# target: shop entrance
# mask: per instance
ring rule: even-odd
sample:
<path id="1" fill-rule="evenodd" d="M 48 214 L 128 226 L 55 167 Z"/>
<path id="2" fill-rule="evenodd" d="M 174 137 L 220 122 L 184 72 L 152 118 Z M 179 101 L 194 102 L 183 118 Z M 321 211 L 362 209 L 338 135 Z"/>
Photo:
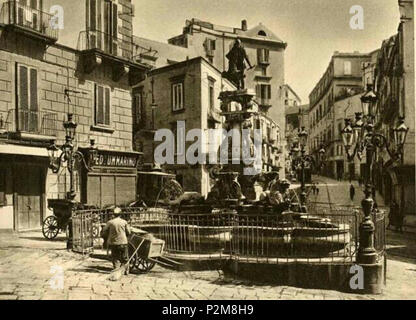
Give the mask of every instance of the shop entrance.
<path id="1" fill-rule="evenodd" d="M 40 167 L 20 167 L 14 169 L 15 199 L 15 229 L 18 231 L 31 230 L 40 228 L 42 219 L 42 207 L 41 203 L 42 199 L 42 179 L 43 173 Z"/>

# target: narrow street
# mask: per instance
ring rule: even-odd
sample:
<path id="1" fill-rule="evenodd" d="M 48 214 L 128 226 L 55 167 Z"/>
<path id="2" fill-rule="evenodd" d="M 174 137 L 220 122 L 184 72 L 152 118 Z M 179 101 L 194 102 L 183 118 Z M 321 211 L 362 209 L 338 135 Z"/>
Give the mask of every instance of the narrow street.
<path id="1" fill-rule="evenodd" d="M 149 274 L 131 274 L 116 282 L 107 280 L 111 269 L 111 263 L 97 253 L 88 258 L 65 250 L 66 243 L 63 235 L 54 241 L 46 241 L 40 232 L 22 233 L 18 235 L 0 234 L 0 299 L 44 300 L 53 299 L 64 300 L 80 299 L 97 300 L 120 299 L 141 300 L 156 299 L 231 300 L 235 299 L 250 300 L 261 300 L 336 299 L 412 299 L 416 294 L 416 237 L 412 234 L 402 234 L 392 231 L 387 232 L 387 285 L 382 295 L 378 296 L 349 294 L 333 291 L 308 289 L 249 282 L 245 280 L 227 278 L 222 271 L 176 272 L 156 266 Z M 328 194 L 333 201 L 349 205 L 348 182 L 340 182 L 317 176 L 315 180 L 319 181 L 320 191 L 317 201 L 328 202 Z M 54 270 L 61 270 L 63 277 L 62 287 L 53 289 Z M 357 185 L 354 205 L 359 205 L 362 196 Z"/>
<path id="2" fill-rule="evenodd" d="M 364 186 L 362 185 L 360 186 L 357 181 L 352 181 L 350 184 L 349 181 L 339 181 L 323 176 L 313 176 L 313 182 L 317 183 L 317 187 L 319 188 L 319 194 L 315 195 L 311 194 L 311 200 L 316 202 L 329 203 L 336 204 L 344 206 L 350 206 L 361 207 L 361 202 L 364 196 Z M 376 201 L 379 207 L 383 207 L 384 203 L 383 199 L 377 191 L 376 197 Z M 351 201 L 350 196 L 349 189 L 351 184 L 355 187 L 355 195 L 353 201 Z"/>

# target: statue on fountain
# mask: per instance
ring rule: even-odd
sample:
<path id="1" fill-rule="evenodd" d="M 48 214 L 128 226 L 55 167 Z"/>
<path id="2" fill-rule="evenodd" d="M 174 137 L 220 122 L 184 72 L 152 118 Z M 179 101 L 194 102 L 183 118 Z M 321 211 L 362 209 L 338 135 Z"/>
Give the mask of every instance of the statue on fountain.
<path id="1" fill-rule="evenodd" d="M 289 209 L 291 205 L 291 198 L 289 192 L 288 192 L 290 185 L 289 181 L 285 179 L 281 181 L 277 172 L 273 172 L 275 173 L 270 173 L 266 174 L 266 181 L 267 185 L 263 191 L 260 196 L 260 202 L 270 206 L 274 207 L 279 214 Z M 270 182 L 270 176 L 273 176 L 273 178 Z"/>
<path id="2" fill-rule="evenodd" d="M 247 62 L 250 68 L 247 70 L 249 70 L 255 67 L 251 65 L 248 56 L 239 38 L 238 37 L 235 41 L 233 46 L 229 53 L 226 56 L 229 61 L 229 68 L 227 72 L 224 72 L 223 76 L 234 84 L 235 84 L 238 90 L 245 89 L 245 74 L 246 66 L 245 62 Z"/>

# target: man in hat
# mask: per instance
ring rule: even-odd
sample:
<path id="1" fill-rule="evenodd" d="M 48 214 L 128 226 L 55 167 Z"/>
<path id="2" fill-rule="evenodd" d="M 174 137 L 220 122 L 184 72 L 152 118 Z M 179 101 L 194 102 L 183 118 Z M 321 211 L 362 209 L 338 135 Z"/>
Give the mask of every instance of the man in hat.
<path id="1" fill-rule="evenodd" d="M 126 220 L 122 219 L 121 215 L 123 210 L 117 207 L 113 211 L 113 219 L 109 220 L 105 226 L 102 231 L 102 237 L 107 240 L 107 244 L 111 251 L 112 261 L 114 269 L 117 269 L 121 267 L 125 267 L 125 274 L 127 275 L 129 272 L 129 266 L 127 265 L 128 257 L 128 237 L 131 233 L 131 229 Z"/>

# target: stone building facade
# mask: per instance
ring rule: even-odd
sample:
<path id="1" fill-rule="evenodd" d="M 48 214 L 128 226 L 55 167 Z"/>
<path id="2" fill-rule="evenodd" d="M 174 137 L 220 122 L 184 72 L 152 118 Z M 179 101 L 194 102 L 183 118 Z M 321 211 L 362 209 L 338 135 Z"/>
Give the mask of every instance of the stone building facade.
<path id="1" fill-rule="evenodd" d="M 383 195 L 386 203 L 390 204 L 393 200 L 401 207 L 404 217 L 404 224 L 406 228 L 416 230 L 415 204 L 415 102 L 414 69 L 414 10 L 413 1 L 399 1 L 399 7 L 401 15 L 401 21 L 398 28 L 398 33 L 383 42 L 374 69 L 374 86 L 378 99 L 376 107 L 376 129 L 387 137 L 389 145 L 394 149 L 393 130 L 398 124 L 399 117 L 405 117 L 405 123 L 409 130 L 404 148 L 404 156 L 403 161 L 393 162 L 385 150 L 379 153 L 375 165 L 376 186 Z"/>
<path id="2" fill-rule="evenodd" d="M 310 103 L 309 112 L 309 136 L 308 140 L 310 153 L 315 156 L 316 161 L 318 161 L 318 153 L 323 145 L 328 152 L 328 147 L 334 139 L 334 122 L 336 102 L 359 93 L 363 92 L 362 71 L 363 63 L 368 62 L 371 57 L 369 54 L 364 54 L 356 52 L 352 53 L 343 53 L 335 52 L 332 57 L 327 69 L 309 96 Z M 335 165 L 337 166 L 335 178 L 344 178 L 344 162 L 340 160 Z M 332 169 L 333 164 L 327 162 L 322 172 L 326 175 L 331 175 L 334 173 Z M 326 158 L 329 158 L 327 153 Z"/>
<path id="3" fill-rule="evenodd" d="M 122 155 L 133 154 L 131 84 L 144 76 L 148 67 L 132 60 L 131 47 L 99 47 L 109 40 L 119 43 L 115 34 L 106 39 L 89 38 L 88 46 L 76 46 L 77 39 L 82 36 L 82 31 L 64 40 L 68 45 L 60 43 L 58 30 L 50 28 L 50 17 L 42 7 L 42 1 L 36 1 L 27 6 L 17 1 L 0 2 L 3 13 L 0 22 L 0 229 L 13 229 L 18 231 L 39 228 L 43 219 L 51 213 L 47 207 L 47 199 L 65 198 L 68 187 L 67 169 L 63 166 L 57 175 L 48 170 L 49 161 L 46 147 L 55 139 L 58 146 L 65 141 L 65 133 L 62 124 L 68 113 L 74 114 L 74 118 L 78 125 L 74 144 L 79 147 L 88 147 L 92 138 L 99 150 L 109 150 Z M 88 33 L 96 33 L 96 28 L 88 22 L 94 17 L 99 21 L 99 14 L 92 12 L 86 14 L 84 3 L 78 17 L 67 15 L 69 21 L 77 17 L 76 26 L 85 32 L 85 20 L 80 20 L 79 15 L 87 19 Z M 112 25 L 119 28 L 119 33 L 128 44 L 128 37 L 132 38 L 132 28 L 128 29 L 123 19 L 117 18 Z M 121 0 L 112 2 L 113 17 L 131 7 L 131 1 Z M 82 177 L 77 175 L 76 183 L 77 199 L 82 201 Z M 98 5 L 98 1 L 88 0 L 87 9 Z M 108 183 L 96 172 L 99 186 Z M 107 205 L 110 198 L 104 201 L 104 196 L 97 205 Z M 71 3 L 61 3 L 71 13 Z M 121 184 L 115 176 L 112 185 Z M 108 2 L 101 2 L 109 7 Z"/>
<path id="4" fill-rule="evenodd" d="M 134 102 L 134 129 L 136 140 L 136 150 L 145 152 L 145 162 L 152 163 L 153 159 L 152 155 L 155 146 L 151 144 L 153 129 L 171 129 L 173 124 L 178 120 L 186 119 L 186 131 L 199 127 L 204 130 L 216 128 L 222 128 L 224 119 L 220 115 L 220 102 L 218 98 L 221 91 L 236 89 L 229 81 L 222 77 L 221 72 L 210 62 L 206 58 L 198 56 L 196 51 L 193 47 L 187 48 L 143 38 L 134 37 L 135 49 L 142 62 L 150 65 L 154 68 L 147 79 L 133 88 Z M 262 147 L 263 171 L 279 170 L 281 156 L 280 151 L 281 129 L 273 119 L 256 104 L 254 109 L 256 113 L 251 119 L 252 127 L 262 131 Z M 165 167 L 178 174 L 178 178 L 186 191 L 196 191 L 206 196 L 212 185 L 211 181 L 207 178 L 208 171 L 202 167 L 179 165 Z M 172 111 L 172 95 L 171 81 L 167 81 L 166 78 L 172 78 L 181 73 L 189 75 L 184 79 L 197 79 L 195 83 L 190 80 L 184 82 L 184 112 Z M 184 66 L 196 66 L 196 72 L 185 72 Z"/>
<path id="5" fill-rule="evenodd" d="M 261 111 L 268 117 L 275 122 L 280 129 L 280 133 L 284 138 L 285 118 L 284 103 L 285 99 L 284 80 L 284 54 L 287 44 L 262 24 L 249 28 L 246 20 L 243 20 L 240 28 L 225 27 L 196 19 L 187 20 L 182 34 L 167 40 L 171 44 L 189 49 L 191 53 L 204 57 L 218 69 L 222 72 L 228 70 L 228 62 L 226 55 L 232 47 L 236 39 L 240 39 L 254 68 L 247 71 L 246 81 L 246 88 L 256 90 L 256 100 Z M 285 175 L 285 160 L 282 152 L 278 160 L 279 164 L 281 177 Z M 278 147 L 284 151 L 286 140 L 282 139 Z"/>
<path id="6" fill-rule="evenodd" d="M 221 128 L 223 120 L 220 114 L 220 102 L 218 98 L 221 91 L 226 90 L 235 90 L 234 86 L 227 80 L 222 79 L 220 72 L 201 56 L 159 68 L 153 69 L 149 74 L 148 78 L 134 87 L 133 92 L 135 99 L 135 133 L 137 150 L 144 152 L 144 163 L 154 163 L 154 152 L 160 143 L 154 141 L 154 134 L 156 130 L 165 129 L 171 130 L 175 134 L 174 149 L 175 164 L 162 164 L 165 170 L 177 175 L 177 180 L 183 187 L 185 191 L 202 193 L 205 197 L 210 189 L 209 166 L 198 164 L 189 164 L 185 158 L 187 150 L 194 142 L 187 141 L 184 146 L 178 142 L 178 136 L 185 138 L 188 132 L 193 129 L 200 129 L 205 132 L 209 129 Z M 183 132 L 178 126 L 178 121 L 182 121 L 185 127 Z"/>

